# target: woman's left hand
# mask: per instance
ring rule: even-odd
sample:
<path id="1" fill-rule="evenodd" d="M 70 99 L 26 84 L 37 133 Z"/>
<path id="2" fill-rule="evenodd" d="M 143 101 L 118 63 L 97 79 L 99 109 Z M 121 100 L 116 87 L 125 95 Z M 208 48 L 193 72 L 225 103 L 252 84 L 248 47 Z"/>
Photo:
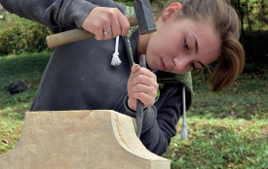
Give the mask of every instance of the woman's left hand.
<path id="1" fill-rule="evenodd" d="M 136 64 L 132 66 L 132 71 L 128 81 L 127 87 L 129 99 L 128 97 L 128 106 L 131 110 L 136 111 L 137 101 L 138 98 L 143 104 L 144 108 L 146 108 L 153 105 L 157 94 L 158 86 L 156 75 L 146 68 L 142 68 L 137 64 Z"/>

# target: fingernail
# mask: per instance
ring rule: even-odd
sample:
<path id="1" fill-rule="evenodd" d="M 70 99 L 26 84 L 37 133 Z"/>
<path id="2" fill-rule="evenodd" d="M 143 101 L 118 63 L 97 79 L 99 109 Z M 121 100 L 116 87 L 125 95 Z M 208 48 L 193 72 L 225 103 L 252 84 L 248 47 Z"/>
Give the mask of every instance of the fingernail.
<path id="1" fill-rule="evenodd" d="M 137 70 L 139 69 L 139 65 L 138 64 L 134 64 L 132 67 L 132 71 Z"/>

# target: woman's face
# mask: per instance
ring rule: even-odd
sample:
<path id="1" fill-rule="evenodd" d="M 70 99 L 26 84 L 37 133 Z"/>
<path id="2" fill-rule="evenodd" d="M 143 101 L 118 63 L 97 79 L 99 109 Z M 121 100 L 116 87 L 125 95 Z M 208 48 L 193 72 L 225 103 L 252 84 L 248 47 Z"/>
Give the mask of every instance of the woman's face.
<path id="1" fill-rule="evenodd" d="M 217 35 L 209 21 L 202 23 L 194 21 L 190 19 L 177 18 L 172 15 L 172 12 L 176 11 L 176 7 L 180 10 L 179 6 L 175 6 L 175 10 L 173 9 L 165 14 L 165 10 L 159 22 L 157 22 L 158 29 L 155 33 L 151 34 L 146 51 L 147 63 L 150 68 L 164 71 L 177 74 L 187 73 L 195 68 L 202 68 L 212 62 L 219 58 L 221 51 L 221 43 Z"/>

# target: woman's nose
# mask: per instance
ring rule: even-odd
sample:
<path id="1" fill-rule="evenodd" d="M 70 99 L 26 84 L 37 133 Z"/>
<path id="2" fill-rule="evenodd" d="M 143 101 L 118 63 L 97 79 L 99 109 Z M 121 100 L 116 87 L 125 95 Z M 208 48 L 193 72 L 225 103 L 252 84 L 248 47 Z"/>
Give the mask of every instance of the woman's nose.
<path id="1" fill-rule="evenodd" d="M 183 57 L 174 57 L 173 60 L 174 68 L 179 71 L 187 70 L 186 69 L 189 61 L 187 60 L 189 59 L 187 59 Z"/>

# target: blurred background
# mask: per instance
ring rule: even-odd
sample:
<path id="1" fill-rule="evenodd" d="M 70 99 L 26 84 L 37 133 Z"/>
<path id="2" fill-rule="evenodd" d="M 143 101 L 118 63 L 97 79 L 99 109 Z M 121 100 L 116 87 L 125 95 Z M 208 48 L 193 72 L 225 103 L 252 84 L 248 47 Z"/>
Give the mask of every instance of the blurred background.
<path id="1" fill-rule="evenodd" d="M 268 169 L 268 66 L 268 0 L 231 0 L 231 3 L 239 15 L 241 36 L 240 41 L 245 50 L 246 58 L 246 63 L 242 74 L 236 81 L 231 88 L 222 91 L 218 93 L 211 92 L 206 82 L 209 75 L 208 69 L 201 69 L 192 71 L 194 94 L 194 101 L 191 109 L 187 112 L 188 138 L 185 142 L 181 140 L 179 134 L 181 127 L 182 120 L 180 120 L 177 126 L 178 133 L 172 140 L 167 152 L 163 156 L 171 161 L 171 168 L 257 168 Z M 52 34 L 48 28 L 40 24 L 21 18 L 6 11 L 0 6 L 0 155 L 8 152 L 15 146 L 21 135 L 23 129 L 25 113 L 29 110 L 37 89 L 44 70 L 54 49 L 48 49 L 46 42 L 46 36 Z M 157 12 L 158 7 L 162 7 L 165 1 L 151 0 L 154 12 Z M 132 6 L 134 0 L 119 0 L 117 2 Z M 207 66 L 212 70 L 214 65 Z"/>

